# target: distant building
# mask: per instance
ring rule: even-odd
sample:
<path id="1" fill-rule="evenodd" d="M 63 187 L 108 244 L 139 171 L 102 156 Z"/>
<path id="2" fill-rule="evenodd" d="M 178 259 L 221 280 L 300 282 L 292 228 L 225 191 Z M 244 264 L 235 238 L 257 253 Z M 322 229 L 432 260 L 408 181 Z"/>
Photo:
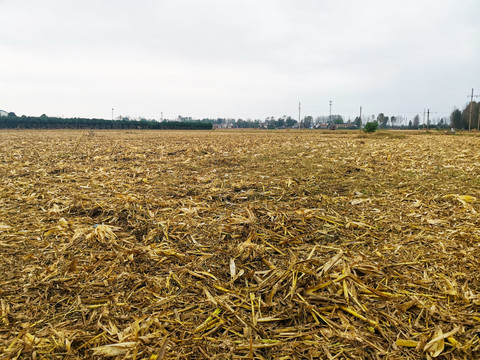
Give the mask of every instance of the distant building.
<path id="1" fill-rule="evenodd" d="M 357 128 L 357 126 L 351 123 L 345 123 L 341 124 L 334 124 L 337 130 L 338 129 L 352 129 Z"/>
<path id="2" fill-rule="evenodd" d="M 0 110 L 0 116 L 8 116 L 8 112 L 4 111 L 5 110 Z"/>
<path id="3" fill-rule="evenodd" d="M 357 127 L 356 125 L 351 123 L 335 124 L 319 123 L 321 124 L 318 124 L 313 128 L 318 129 L 327 129 L 331 130 L 342 129 L 357 129 Z"/>
<path id="4" fill-rule="evenodd" d="M 213 129 L 231 129 L 233 128 L 233 124 L 229 123 L 223 123 L 221 124 L 213 124 Z"/>

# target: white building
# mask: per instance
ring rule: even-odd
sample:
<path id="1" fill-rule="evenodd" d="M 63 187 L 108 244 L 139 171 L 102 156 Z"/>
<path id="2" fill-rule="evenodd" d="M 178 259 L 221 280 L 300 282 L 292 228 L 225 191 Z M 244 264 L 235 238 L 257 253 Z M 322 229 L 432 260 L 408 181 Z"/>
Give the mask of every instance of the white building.
<path id="1" fill-rule="evenodd" d="M 7 116 L 8 114 L 9 113 L 3 110 L 0 110 L 0 116 Z"/>

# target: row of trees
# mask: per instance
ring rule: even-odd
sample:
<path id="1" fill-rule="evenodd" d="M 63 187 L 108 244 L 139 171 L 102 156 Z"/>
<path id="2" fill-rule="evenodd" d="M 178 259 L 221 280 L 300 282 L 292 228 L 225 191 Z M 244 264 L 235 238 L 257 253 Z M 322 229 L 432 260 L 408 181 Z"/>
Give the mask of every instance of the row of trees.
<path id="1" fill-rule="evenodd" d="M 421 122 L 420 114 L 416 114 L 413 119 L 409 120 L 407 125 L 407 119 L 403 117 L 399 116 L 387 116 L 383 113 L 381 113 L 376 116 L 372 115 L 368 122 L 372 123 L 376 123 L 379 129 L 417 129 L 429 127 L 442 128 L 448 128 L 449 125 L 447 119 L 442 118 L 438 119 L 433 119 L 428 120 L 424 118 Z M 359 117 L 355 118 L 355 122 L 361 121 Z"/>
<path id="2" fill-rule="evenodd" d="M 224 127 L 239 128 L 259 128 L 278 129 L 282 129 L 295 127 L 299 122 L 289 116 L 284 116 L 277 119 L 273 117 L 268 117 L 264 120 L 256 119 L 238 119 L 228 118 L 206 119 L 201 119 L 202 122 L 206 121 L 210 121 L 214 124 Z"/>
<path id="3" fill-rule="evenodd" d="M 277 119 L 273 117 L 268 117 L 263 121 L 257 119 L 251 120 L 218 118 L 214 119 L 205 118 L 196 120 L 189 117 L 178 116 L 176 121 L 168 120 L 163 121 L 149 120 L 142 118 L 138 120 L 122 117 L 116 120 L 76 118 L 67 118 L 49 117 L 44 114 L 38 117 L 24 116 L 17 116 L 11 111 L 7 116 L 0 116 L 0 128 L 51 129 L 58 129 L 62 128 L 75 129 L 184 129 L 206 130 L 212 129 L 214 124 L 221 127 L 244 128 L 258 128 L 279 129 L 299 127 L 298 121 L 286 115 Z M 441 119 L 429 125 L 442 128 L 450 126 L 457 129 L 477 129 L 480 124 L 480 102 L 474 102 L 466 105 L 463 110 L 455 109 L 450 116 L 450 125 L 447 120 Z M 300 128 L 335 128 L 335 125 L 345 124 L 342 128 L 362 129 L 362 119 L 357 116 L 353 122 L 349 121 L 345 123 L 341 115 L 333 115 L 320 117 L 304 116 L 300 123 Z M 387 116 L 383 113 L 379 113 L 376 117 L 372 115 L 367 122 L 376 122 L 380 129 L 392 128 L 415 129 L 427 126 L 422 123 L 418 114 L 406 125 L 406 119 L 394 116 Z"/>
<path id="4" fill-rule="evenodd" d="M 166 121 L 160 122 L 153 120 L 128 120 L 124 119 L 120 120 L 91 119 L 81 118 L 68 118 L 48 117 L 45 114 L 39 117 L 23 116 L 19 117 L 12 113 L 7 116 L 0 116 L 0 128 L 9 129 L 21 128 L 22 129 L 173 129 L 196 130 L 207 130 L 212 129 L 212 122 L 191 121 L 187 122 L 171 121 Z"/>
<path id="5" fill-rule="evenodd" d="M 455 109 L 451 114 L 450 119 L 452 127 L 458 129 L 479 129 L 480 113 L 480 102 L 473 101 L 471 104 L 467 104 L 463 110 Z"/>
<path id="6" fill-rule="evenodd" d="M 21 115 L 17 117 L 15 113 L 11 112 L 6 116 L 0 116 L 0 128 L 15 129 L 13 128 L 32 129 L 197 129 L 212 129 L 214 124 L 221 127 L 242 128 L 256 128 L 279 129 L 293 128 L 298 127 L 298 121 L 289 116 L 284 116 L 277 119 L 273 117 L 268 117 L 263 121 L 258 119 L 252 120 L 218 118 L 214 119 L 207 118 L 201 119 L 195 119 L 179 115 L 174 121 L 170 120 L 159 121 L 142 118 L 135 120 L 128 117 L 119 117 L 115 120 L 76 118 L 68 118 L 50 117 L 44 114 L 38 117 Z M 334 124 L 344 124 L 343 118 L 339 115 L 333 115 L 330 117 L 318 117 L 314 119 L 312 116 L 305 116 L 300 123 L 300 128 L 315 128 L 325 124 L 329 125 Z M 356 127 L 352 122 L 352 128 Z"/>
<path id="7" fill-rule="evenodd" d="M 444 128 L 453 127 L 459 129 L 468 129 L 470 120 L 470 110 L 472 114 L 470 127 L 474 129 L 478 128 L 480 121 L 479 111 L 480 107 L 480 102 L 472 102 L 472 109 L 468 103 L 463 110 L 455 109 L 450 116 L 450 121 L 446 118 L 434 119 L 430 119 L 428 125 L 424 113 L 423 121 L 418 113 L 407 123 L 407 119 L 400 116 L 388 116 L 381 112 L 376 116 L 367 117 L 367 121 L 364 121 L 358 116 L 352 121 L 345 122 L 341 115 L 323 116 L 319 116 L 315 118 L 311 116 L 304 116 L 300 123 L 300 128 L 318 128 L 323 127 L 334 128 L 334 125 L 347 124 L 346 128 L 359 129 L 367 122 L 374 122 L 378 124 L 378 128 L 383 129 L 418 129 L 428 127 Z M 298 121 L 286 115 L 277 119 L 273 117 L 267 117 L 264 121 L 260 120 L 227 119 L 223 118 L 198 120 L 204 122 L 210 122 L 221 126 L 237 128 L 260 128 L 277 129 L 298 127 Z M 178 116 L 178 121 L 192 121 L 193 118 Z"/>
<path id="8" fill-rule="evenodd" d="M 264 118 L 266 120 L 254 119 L 256 120 L 248 119 L 235 119 L 231 118 L 203 119 L 198 121 L 208 121 L 221 127 L 240 128 L 258 128 L 277 129 L 298 128 L 296 127 L 305 128 L 318 128 L 325 125 L 346 124 L 351 125 L 351 128 L 360 128 L 361 124 L 361 120 L 358 124 L 355 122 L 350 122 L 345 123 L 341 115 L 324 116 L 322 117 L 304 116 L 298 125 L 298 121 L 289 116 L 285 115 L 279 118 L 271 117 Z M 187 118 L 180 116 L 176 119 L 180 121 L 191 120 L 191 118 Z"/>
<path id="9" fill-rule="evenodd" d="M 474 102 L 466 104 L 463 110 L 456 109 L 451 113 L 449 122 L 447 118 L 438 120 L 433 123 L 426 124 L 426 119 L 421 124 L 420 115 L 417 114 L 413 119 L 408 122 L 407 129 L 417 129 L 428 126 L 439 128 L 446 128 L 451 127 L 457 129 L 462 129 L 466 130 L 471 129 L 480 129 L 480 102 Z M 384 129 L 388 127 L 389 121 L 392 128 L 404 128 L 396 125 L 398 119 L 394 116 L 389 117 L 380 112 L 376 118 L 372 115 L 372 121 L 378 122 L 378 127 Z"/>
<path id="10" fill-rule="evenodd" d="M 376 118 L 372 114 L 372 122 L 378 123 L 378 128 L 383 129 L 391 128 L 393 129 L 397 127 L 402 127 L 403 118 L 399 118 L 395 116 L 387 116 L 383 113 L 379 113 Z M 409 121 L 408 128 L 413 129 L 418 129 L 420 125 L 420 116 L 417 114 L 414 119 Z"/>

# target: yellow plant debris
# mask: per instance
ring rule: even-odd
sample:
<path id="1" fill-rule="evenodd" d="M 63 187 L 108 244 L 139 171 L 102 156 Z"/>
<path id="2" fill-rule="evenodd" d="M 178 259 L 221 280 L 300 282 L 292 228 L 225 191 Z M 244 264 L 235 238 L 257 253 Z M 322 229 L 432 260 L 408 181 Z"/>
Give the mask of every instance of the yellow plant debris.
<path id="1" fill-rule="evenodd" d="M 479 135 L 408 132 L 387 132 L 368 135 L 357 132 L 283 131 L 24 131 L 0 131 L 0 359 L 82 359 L 86 358 L 147 359 L 315 359 L 430 359 L 480 359 L 480 203 L 480 139 Z"/>

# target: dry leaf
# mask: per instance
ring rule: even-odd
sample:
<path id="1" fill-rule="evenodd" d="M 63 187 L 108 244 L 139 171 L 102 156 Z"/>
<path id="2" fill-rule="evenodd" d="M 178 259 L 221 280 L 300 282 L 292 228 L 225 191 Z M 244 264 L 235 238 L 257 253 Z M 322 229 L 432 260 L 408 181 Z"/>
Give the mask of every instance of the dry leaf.
<path id="1" fill-rule="evenodd" d="M 135 347 L 137 343 L 135 342 L 122 342 L 124 343 L 111 344 L 93 348 L 90 350 L 93 350 L 93 356 L 101 356 L 112 357 L 124 355 L 129 351 L 135 348 Z"/>

